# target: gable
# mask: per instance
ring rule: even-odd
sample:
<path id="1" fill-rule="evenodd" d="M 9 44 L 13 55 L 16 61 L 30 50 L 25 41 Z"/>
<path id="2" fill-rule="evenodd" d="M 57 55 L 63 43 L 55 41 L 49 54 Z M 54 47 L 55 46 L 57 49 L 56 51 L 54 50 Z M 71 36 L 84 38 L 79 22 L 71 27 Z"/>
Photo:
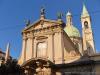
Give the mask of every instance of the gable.
<path id="1" fill-rule="evenodd" d="M 25 31 L 38 30 L 36 29 L 46 28 L 57 25 L 61 24 L 59 22 L 54 20 L 49 20 L 45 19 L 43 20 L 39 20 L 32 24 L 26 27 L 23 31 L 23 32 Z"/>

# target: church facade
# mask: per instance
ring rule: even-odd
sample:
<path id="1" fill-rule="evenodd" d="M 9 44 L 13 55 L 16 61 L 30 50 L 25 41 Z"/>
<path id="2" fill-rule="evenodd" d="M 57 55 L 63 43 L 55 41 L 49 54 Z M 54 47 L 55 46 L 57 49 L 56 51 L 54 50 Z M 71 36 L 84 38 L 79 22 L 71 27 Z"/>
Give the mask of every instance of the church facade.
<path id="1" fill-rule="evenodd" d="M 93 31 L 92 32 L 91 21 L 91 17 L 88 12 L 84 4 L 83 6 L 83 10 L 81 15 L 82 31 L 82 36 L 81 36 L 79 31 L 74 25 L 72 21 L 72 15 L 69 11 L 66 15 L 66 23 L 63 22 L 61 18 L 62 14 L 59 14 L 58 16 L 58 20 L 49 20 L 45 18 L 45 9 L 43 8 L 42 7 L 41 12 L 40 19 L 35 22 L 31 24 L 30 23 L 28 20 L 27 25 L 25 28 L 22 32 L 23 39 L 22 44 L 22 51 L 19 59 L 19 63 L 25 70 L 26 75 L 85 75 L 83 74 L 92 75 L 97 75 L 99 71 L 100 62 L 99 61 L 100 55 L 96 53 L 94 42 Z"/>

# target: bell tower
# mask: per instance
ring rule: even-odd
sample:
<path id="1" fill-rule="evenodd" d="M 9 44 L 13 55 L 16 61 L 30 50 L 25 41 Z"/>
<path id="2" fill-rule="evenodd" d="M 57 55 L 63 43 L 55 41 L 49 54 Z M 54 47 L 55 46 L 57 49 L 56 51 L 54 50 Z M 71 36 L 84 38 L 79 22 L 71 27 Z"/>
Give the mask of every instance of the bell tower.
<path id="1" fill-rule="evenodd" d="M 81 16 L 82 29 L 83 41 L 83 51 L 88 54 L 90 55 L 95 53 L 96 51 L 95 52 L 94 39 L 91 25 L 91 18 L 87 10 L 85 5 L 83 5 L 83 10 Z"/>

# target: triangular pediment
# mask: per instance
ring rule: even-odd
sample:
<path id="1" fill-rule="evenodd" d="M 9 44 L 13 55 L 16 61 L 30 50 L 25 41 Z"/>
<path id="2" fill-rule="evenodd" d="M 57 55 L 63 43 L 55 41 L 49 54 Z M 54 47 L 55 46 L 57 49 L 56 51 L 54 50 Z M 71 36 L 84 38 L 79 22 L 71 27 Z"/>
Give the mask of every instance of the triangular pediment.
<path id="1" fill-rule="evenodd" d="M 23 31 L 29 31 L 39 29 L 43 28 L 47 28 L 53 26 L 61 24 L 61 22 L 54 20 L 49 20 L 45 19 L 43 20 L 39 20 L 33 23 L 26 27 Z"/>

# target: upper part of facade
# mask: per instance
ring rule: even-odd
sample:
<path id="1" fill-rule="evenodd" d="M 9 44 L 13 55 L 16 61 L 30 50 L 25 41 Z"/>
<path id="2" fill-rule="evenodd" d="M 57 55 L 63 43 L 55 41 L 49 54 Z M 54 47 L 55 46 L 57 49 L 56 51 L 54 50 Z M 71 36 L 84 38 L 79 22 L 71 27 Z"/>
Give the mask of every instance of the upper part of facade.
<path id="1" fill-rule="evenodd" d="M 45 11 L 43 7 L 41 10 L 41 12 L 40 19 L 34 23 L 30 24 L 29 20 L 27 23 L 27 26 L 25 28 L 22 32 L 23 39 L 22 46 L 22 51 L 21 55 L 19 59 L 19 64 L 30 65 L 31 65 L 30 61 L 33 60 L 35 61 L 39 59 L 51 61 L 49 62 L 56 64 L 68 63 L 79 60 L 83 55 L 90 55 L 95 54 L 95 50 L 94 43 L 93 34 L 91 24 L 91 18 L 84 4 L 83 6 L 83 10 L 81 15 L 82 31 L 82 36 L 81 36 L 79 31 L 74 25 L 72 21 L 72 16 L 71 12 L 68 12 L 66 15 L 66 23 L 63 22 L 61 18 L 61 14 L 58 15 L 58 20 L 49 20 L 45 18 Z"/>

